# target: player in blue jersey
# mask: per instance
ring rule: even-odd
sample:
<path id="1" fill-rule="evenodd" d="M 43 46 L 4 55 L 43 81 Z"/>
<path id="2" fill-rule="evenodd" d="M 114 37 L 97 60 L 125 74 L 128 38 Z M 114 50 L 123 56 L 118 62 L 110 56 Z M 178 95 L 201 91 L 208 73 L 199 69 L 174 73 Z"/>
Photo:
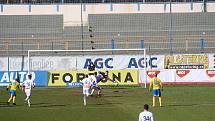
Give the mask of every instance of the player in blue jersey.
<path id="1" fill-rule="evenodd" d="M 108 77 L 108 73 L 110 72 L 106 71 L 104 72 L 97 72 L 99 73 L 95 72 L 94 75 L 91 75 L 90 78 L 92 78 L 93 82 L 91 93 L 91 97 L 93 94 L 94 90 L 97 90 L 98 92 L 98 96 L 101 96 L 102 92 L 101 94 L 101 87 L 97 84 L 100 82 L 104 79 L 108 80 L 114 83 L 118 84 L 116 81 L 112 80 Z"/>
<path id="2" fill-rule="evenodd" d="M 93 81 L 91 89 L 91 97 L 93 94 L 94 90 L 97 90 L 98 92 L 98 96 L 101 96 L 101 87 L 97 84 L 103 79 L 104 79 L 103 75 L 99 74 L 97 76 L 97 72 L 95 72 L 95 75 L 90 75 L 90 79 L 91 77 Z"/>

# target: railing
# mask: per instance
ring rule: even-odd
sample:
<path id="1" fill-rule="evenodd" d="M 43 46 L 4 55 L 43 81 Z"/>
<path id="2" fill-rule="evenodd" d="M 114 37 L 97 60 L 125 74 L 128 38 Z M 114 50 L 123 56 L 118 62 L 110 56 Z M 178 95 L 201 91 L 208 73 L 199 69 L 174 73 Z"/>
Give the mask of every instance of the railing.
<path id="1" fill-rule="evenodd" d="M 24 3 L 29 4 L 29 3 L 34 4 L 42 4 L 59 3 L 115 3 L 132 2 L 138 2 L 155 3 L 159 3 L 170 2 L 170 0 L 3 0 L 1 1 L 0 2 L 2 4 L 26 4 Z M 184 3 L 185 2 L 204 2 L 204 0 L 172 0 L 172 2 Z M 212 2 L 215 0 L 207 0 L 207 2 Z"/>
<path id="2" fill-rule="evenodd" d="M 82 49 L 82 46 L 80 40 L 53 40 L 49 39 L 51 40 L 29 41 L 24 40 L 10 41 L 5 41 L 0 44 L 0 56 L 14 56 L 27 55 L 27 51 L 32 49 L 39 50 L 45 49 L 48 50 L 73 50 Z M 169 52 L 169 50 L 168 41 L 158 41 L 160 40 L 155 41 L 135 40 L 136 41 L 128 40 L 123 40 L 111 39 L 113 40 L 99 41 L 93 41 L 85 40 L 83 41 L 84 45 L 84 49 L 113 49 L 113 47 L 117 49 L 124 49 L 141 48 L 145 48 L 147 52 L 147 53 L 154 54 L 164 54 Z M 210 38 L 212 39 L 203 40 L 205 39 L 197 40 L 188 40 L 182 41 L 172 42 L 173 48 L 173 52 L 176 53 L 190 53 L 197 52 L 195 53 L 210 52 L 215 52 L 215 42 L 214 38 Z"/>

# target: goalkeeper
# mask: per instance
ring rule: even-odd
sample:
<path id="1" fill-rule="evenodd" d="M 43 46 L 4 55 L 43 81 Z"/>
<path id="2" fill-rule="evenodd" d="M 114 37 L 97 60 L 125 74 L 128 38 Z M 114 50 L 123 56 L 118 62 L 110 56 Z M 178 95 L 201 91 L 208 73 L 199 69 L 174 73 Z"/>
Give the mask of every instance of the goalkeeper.
<path id="1" fill-rule="evenodd" d="M 97 75 L 97 72 L 95 72 L 95 65 L 91 62 L 88 66 L 88 71 L 94 72 L 96 73 L 94 74 L 97 79 L 97 82 L 99 82 L 105 78 L 105 79 L 117 84 L 118 86 L 118 82 L 114 80 L 113 80 L 108 77 L 109 73 L 108 71 L 104 72 L 99 72 L 99 75 Z M 91 75 L 90 73 L 89 75 Z"/>
<path id="2" fill-rule="evenodd" d="M 98 92 L 98 96 L 101 96 L 101 87 L 97 84 L 100 82 L 104 79 L 110 80 L 111 82 L 116 83 L 118 84 L 119 83 L 115 81 L 110 79 L 108 76 L 108 71 L 104 72 L 97 72 L 99 73 L 95 72 L 94 75 L 91 75 L 90 78 L 92 78 L 93 82 L 91 93 L 91 97 L 93 94 L 94 90 L 97 90 Z"/>
<path id="3" fill-rule="evenodd" d="M 88 66 L 88 70 L 91 71 L 95 71 L 95 65 L 92 63 L 91 62 Z"/>
<path id="4" fill-rule="evenodd" d="M 95 90 L 99 91 L 98 92 L 98 96 L 101 96 L 101 87 L 97 84 L 101 81 L 103 81 L 101 80 L 105 78 L 104 77 L 100 72 L 97 76 L 97 72 L 95 72 L 94 75 L 90 75 L 90 77 L 93 81 L 92 88 L 91 86 L 92 91 L 91 89 L 91 94 L 89 95 L 93 96 L 94 89 Z"/>
<path id="5" fill-rule="evenodd" d="M 101 80 L 105 79 L 117 84 L 118 86 L 118 82 L 109 78 L 109 71 L 105 71 L 107 72 L 99 72 L 100 75 L 102 75 L 102 79 Z"/>

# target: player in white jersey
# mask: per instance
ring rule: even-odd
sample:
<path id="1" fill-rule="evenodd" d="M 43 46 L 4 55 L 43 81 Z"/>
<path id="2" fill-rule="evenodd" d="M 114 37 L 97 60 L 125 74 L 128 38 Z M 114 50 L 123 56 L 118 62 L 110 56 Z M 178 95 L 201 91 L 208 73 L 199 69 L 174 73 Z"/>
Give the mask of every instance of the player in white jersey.
<path id="1" fill-rule="evenodd" d="M 144 111 L 139 114 L 139 121 L 154 121 L 153 114 L 152 113 L 148 111 L 149 107 L 148 104 L 145 104 L 144 107 Z"/>
<path id="2" fill-rule="evenodd" d="M 35 87 L 35 84 L 33 80 L 31 80 L 32 76 L 30 75 L 28 75 L 28 79 L 23 82 L 23 89 L 26 95 L 26 99 L 25 100 L 28 104 L 29 108 L 31 104 L 30 103 L 31 89 Z"/>
<path id="3" fill-rule="evenodd" d="M 86 102 L 87 98 L 90 94 L 90 91 L 92 84 L 93 81 L 92 78 L 88 78 L 88 75 L 85 75 L 85 77 L 82 81 L 83 85 L 83 89 L 84 99 L 84 106 L 86 106 Z"/>

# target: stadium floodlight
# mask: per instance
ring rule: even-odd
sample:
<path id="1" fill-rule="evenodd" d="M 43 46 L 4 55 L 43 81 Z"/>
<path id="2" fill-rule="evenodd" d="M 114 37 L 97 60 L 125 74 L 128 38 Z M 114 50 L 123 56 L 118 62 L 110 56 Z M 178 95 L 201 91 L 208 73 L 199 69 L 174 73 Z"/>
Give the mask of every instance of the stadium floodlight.
<path id="1" fill-rule="evenodd" d="M 135 55 L 139 57 L 144 58 L 143 62 L 144 64 L 144 68 L 139 68 L 139 65 L 137 69 L 140 70 L 145 70 L 144 73 L 146 74 L 147 72 L 146 51 L 145 49 L 94 49 L 92 50 L 28 50 L 28 63 L 27 67 L 28 71 L 29 74 L 32 70 L 33 71 L 31 62 L 33 58 L 31 57 L 38 57 L 45 56 L 43 57 L 54 56 L 59 56 L 63 57 L 67 56 L 71 57 L 84 56 L 88 55 L 87 56 L 93 55 L 95 56 L 104 55 L 123 55 L 127 56 L 130 55 Z M 147 78 L 144 78 L 146 79 L 141 81 L 142 85 L 144 82 L 144 86 L 146 89 Z"/>

